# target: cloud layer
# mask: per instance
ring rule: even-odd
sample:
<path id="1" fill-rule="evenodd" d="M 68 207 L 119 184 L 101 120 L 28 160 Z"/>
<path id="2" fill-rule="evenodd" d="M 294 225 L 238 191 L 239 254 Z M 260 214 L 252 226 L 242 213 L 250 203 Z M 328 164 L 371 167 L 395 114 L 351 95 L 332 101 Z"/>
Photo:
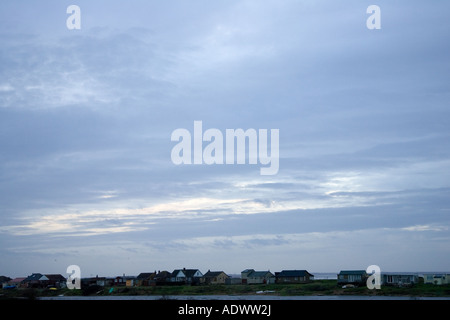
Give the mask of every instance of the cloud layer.
<path id="1" fill-rule="evenodd" d="M 330 1 L 246 1 L 142 2 L 81 1 L 82 29 L 67 31 L 65 5 L 48 1 L 21 6 L 10 0 L 0 3 L 0 149 L 0 234 L 3 274 L 20 277 L 34 272 L 64 273 L 68 264 L 79 264 L 86 274 L 119 274 L 180 267 L 219 268 L 234 274 L 247 267 L 273 270 L 287 268 L 334 272 L 342 268 L 364 268 L 373 263 L 391 271 L 449 270 L 449 228 L 450 134 L 449 83 L 448 4 L 442 2 L 408 1 L 382 1 L 382 30 L 366 29 L 367 5 L 355 0 L 340 4 Z M 280 170 L 276 176 L 259 176 L 259 168 L 251 165 L 174 165 L 170 160 L 172 131 L 178 128 L 192 129 L 194 121 L 201 120 L 205 129 L 280 129 Z"/>

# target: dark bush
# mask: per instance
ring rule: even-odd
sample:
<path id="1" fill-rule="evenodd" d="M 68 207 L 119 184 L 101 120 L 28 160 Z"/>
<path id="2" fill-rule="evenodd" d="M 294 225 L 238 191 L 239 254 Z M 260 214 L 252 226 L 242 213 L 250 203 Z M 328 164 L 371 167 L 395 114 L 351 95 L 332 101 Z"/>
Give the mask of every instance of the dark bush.
<path id="1" fill-rule="evenodd" d="M 22 296 L 26 298 L 26 299 L 33 300 L 37 299 L 38 295 L 38 293 L 37 289 L 33 288 L 27 288 L 22 292 Z"/>
<path id="2" fill-rule="evenodd" d="M 90 285 L 86 287 L 82 287 L 82 295 L 88 296 L 86 295 L 92 295 L 98 293 L 99 291 L 103 292 L 103 287 L 98 285 Z"/>

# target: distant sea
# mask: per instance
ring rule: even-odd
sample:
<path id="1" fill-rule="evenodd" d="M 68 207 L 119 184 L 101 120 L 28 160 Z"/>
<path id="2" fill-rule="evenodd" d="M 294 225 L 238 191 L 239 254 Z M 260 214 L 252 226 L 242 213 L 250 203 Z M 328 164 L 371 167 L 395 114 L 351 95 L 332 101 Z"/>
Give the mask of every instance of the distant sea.
<path id="1" fill-rule="evenodd" d="M 338 280 L 337 279 L 337 278 L 339 271 L 334 273 L 312 272 L 310 272 L 314 275 L 314 279 L 317 280 L 329 279 L 330 280 Z M 421 276 L 421 275 L 432 274 L 450 274 L 450 272 L 449 271 L 443 272 L 430 271 L 422 272 L 416 272 L 418 271 L 410 272 L 392 272 L 386 271 L 386 273 L 394 274 L 398 273 L 399 274 L 403 273 L 410 274 L 415 274 Z M 383 272 L 384 271 L 380 272 L 383 273 Z"/>
<path id="2" fill-rule="evenodd" d="M 337 275 L 339 272 L 332 273 L 330 272 L 311 272 L 314 276 L 314 280 L 337 280 Z M 230 277 L 236 278 L 240 278 L 242 276 L 239 274 L 229 274 Z"/>
<path id="3" fill-rule="evenodd" d="M 324 273 L 316 272 L 318 273 L 312 272 L 311 272 L 314 276 L 314 280 L 337 280 L 337 276 L 338 272 L 334 273 Z"/>

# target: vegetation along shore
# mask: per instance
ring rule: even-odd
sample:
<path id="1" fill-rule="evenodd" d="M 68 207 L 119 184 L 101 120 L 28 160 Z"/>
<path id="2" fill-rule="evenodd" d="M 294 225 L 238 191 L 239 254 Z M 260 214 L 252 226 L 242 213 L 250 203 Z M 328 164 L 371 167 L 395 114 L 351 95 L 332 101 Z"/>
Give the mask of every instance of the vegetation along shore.
<path id="1" fill-rule="evenodd" d="M 38 299 L 39 297 L 60 296 L 91 296 L 124 295 L 155 295 L 166 297 L 181 295 L 250 295 L 259 294 L 283 296 L 306 296 L 329 295 L 361 295 L 394 296 L 429 297 L 450 297 L 450 285 L 438 285 L 420 283 L 413 286 L 383 286 L 378 290 L 371 290 L 364 286 L 347 287 L 345 288 L 336 284 L 336 280 L 314 280 L 313 282 L 301 284 L 266 284 L 244 285 L 239 284 L 235 285 L 194 285 L 166 286 L 146 286 L 128 287 L 124 286 L 112 287 L 90 286 L 72 290 L 65 288 L 28 288 L 0 289 L 0 299 Z"/>

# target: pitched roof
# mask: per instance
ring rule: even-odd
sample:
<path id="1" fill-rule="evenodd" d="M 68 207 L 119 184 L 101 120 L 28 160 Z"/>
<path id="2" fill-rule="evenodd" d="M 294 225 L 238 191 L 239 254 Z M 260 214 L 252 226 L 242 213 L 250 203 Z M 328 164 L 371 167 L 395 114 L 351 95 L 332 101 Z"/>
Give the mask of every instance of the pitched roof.
<path id="1" fill-rule="evenodd" d="M 27 278 L 23 277 L 19 277 L 15 278 L 9 281 L 11 283 L 19 283 L 25 280 Z"/>
<path id="2" fill-rule="evenodd" d="M 277 277 L 304 277 L 308 275 L 310 276 L 314 276 L 305 270 L 282 270 L 281 272 L 277 273 L 276 274 Z"/>
<path id="3" fill-rule="evenodd" d="M 164 279 L 170 277 L 172 273 L 168 271 L 157 271 L 159 272 L 155 275 L 155 279 Z"/>
<path id="4" fill-rule="evenodd" d="M 154 272 L 146 272 L 144 273 L 140 273 L 137 277 L 136 279 L 140 280 L 144 280 L 150 278 L 152 276 L 156 275 L 156 273 Z"/>
<path id="5" fill-rule="evenodd" d="M 33 273 L 33 274 L 27 277 L 24 281 L 28 282 L 29 281 L 33 281 L 48 280 L 48 278 L 42 274 L 38 273 Z"/>
<path id="6" fill-rule="evenodd" d="M 269 271 L 253 271 L 247 276 L 250 277 L 266 277 L 268 273 L 269 274 L 271 275 L 269 276 L 275 276 Z"/>
<path id="7" fill-rule="evenodd" d="M 183 271 L 186 276 L 189 277 L 194 277 L 195 273 L 200 270 L 196 269 L 184 269 Z"/>
<path id="8" fill-rule="evenodd" d="M 194 277 L 195 274 L 198 270 L 201 273 L 199 270 L 200 269 L 188 269 L 182 268 L 184 269 L 175 269 L 172 273 L 172 277 L 176 277 L 180 271 L 184 274 L 186 278 Z"/>
<path id="9" fill-rule="evenodd" d="M 246 273 L 253 272 L 256 270 L 252 269 L 246 269 L 242 271 L 240 272 L 242 273 Z"/>
<path id="10" fill-rule="evenodd" d="M 47 280 L 54 281 L 65 281 L 66 279 L 65 277 L 60 274 L 46 274 L 45 276 L 49 279 Z"/>
<path id="11" fill-rule="evenodd" d="M 208 269 L 208 272 L 204 274 L 204 277 L 207 278 L 212 277 L 216 277 L 223 273 L 224 274 L 227 276 L 225 272 L 221 271 L 209 271 Z"/>
<path id="12" fill-rule="evenodd" d="M 179 272 L 183 270 L 181 269 L 175 269 L 171 274 L 172 277 L 176 277 L 179 273 Z"/>

